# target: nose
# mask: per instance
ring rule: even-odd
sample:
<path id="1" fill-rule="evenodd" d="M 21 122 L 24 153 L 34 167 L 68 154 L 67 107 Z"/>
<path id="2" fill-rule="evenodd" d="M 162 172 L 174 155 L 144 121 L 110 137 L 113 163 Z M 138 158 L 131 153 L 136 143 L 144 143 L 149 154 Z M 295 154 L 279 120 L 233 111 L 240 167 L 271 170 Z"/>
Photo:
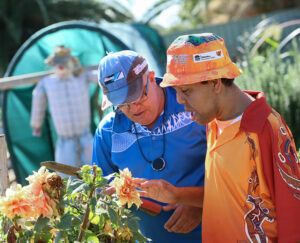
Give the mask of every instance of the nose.
<path id="1" fill-rule="evenodd" d="M 130 109 L 133 113 L 134 113 L 138 111 L 139 107 L 140 104 L 138 103 L 131 103 L 130 105 L 129 103 Z"/>
<path id="2" fill-rule="evenodd" d="M 61 65 L 59 65 L 58 68 L 59 70 L 63 70 L 65 68 Z"/>

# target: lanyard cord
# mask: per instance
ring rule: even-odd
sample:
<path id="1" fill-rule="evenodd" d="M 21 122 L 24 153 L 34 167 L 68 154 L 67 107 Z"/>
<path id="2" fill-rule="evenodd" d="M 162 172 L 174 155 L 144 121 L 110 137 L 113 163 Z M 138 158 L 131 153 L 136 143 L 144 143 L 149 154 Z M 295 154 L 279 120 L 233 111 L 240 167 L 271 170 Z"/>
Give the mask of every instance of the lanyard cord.
<path id="1" fill-rule="evenodd" d="M 162 158 L 164 158 L 165 148 L 165 133 L 163 128 L 165 121 L 165 109 L 167 100 L 166 99 L 166 94 L 164 88 L 163 90 L 164 97 L 165 101 L 164 108 L 163 118 L 162 116 L 163 121 L 162 125 L 163 141 L 163 151 L 161 157 Z M 141 146 L 139 142 L 136 126 L 134 121 L 133 123 L 135 131 L 135 135 L 136 135 L 137 142 L 140 152 L 142 156 L 148 163 L 152 163 L 152 161 L 148 160 L 144 154 L 142 150 Z"/>

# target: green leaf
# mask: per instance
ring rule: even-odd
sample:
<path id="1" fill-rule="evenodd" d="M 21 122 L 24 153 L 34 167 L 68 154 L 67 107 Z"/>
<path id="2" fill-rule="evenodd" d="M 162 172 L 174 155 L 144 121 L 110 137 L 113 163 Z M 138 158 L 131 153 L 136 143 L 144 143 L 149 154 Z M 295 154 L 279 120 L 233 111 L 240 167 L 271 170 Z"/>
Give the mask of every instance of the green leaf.
<path id="1" fill-rule="evenodd" d="M 98 225 L 100 221 L 100 217 L 101 216 L 97 215 L 93 217 L 91 221 L 91 223 Z"/>
<path id="2" fill-rule="evenodd" d="M 36 233 L 34 236 L 34 242 L 49 242 L 53 236 L 50 232 L 43 232 L 41 233 Z"/>
<path id="3" fill-rule="evenodd" d="M 34 232 L 30 230 L 25 230 L 27 231 L 23 232 L 25 237 L 28 238 L 32 237 L 34 233 Z"/>
<path id="4" fill-rule="evenodd" d="M 136 241 L 140 243 L 143 243 L 149 241 L 153 241 L 150 239 L 145 237 L 138 231 L 133 231 L 132 234 L 133 232 L 133 236 Z"/>
<path id="5" fill-rule="evenodd" d="M 28 239 L 23 237 L 20 239 L 19 238 L 17 242 L 20 243 L 28 243 Z"/>
<path id="6" fill-rule="evenodd" d="M 49 232 L 44 232 L 40 235 L 42 237 L 40 238 L 44 241 L 42 242 L 48 242 L 52 239 L 53 235 Z"/>
<path id="7" fill-rule="evenodd" d="M 74 216 L 69 214 L 67 214 L 63 216 L 60 221 L 57 225 L 57 226 L 59 229 L 63 229 L 65 230 L 71 228 L 72 224 L 72 221 Z"/>
<path id="8" fill-rule="evenodd" d="M 266 38 L 265 42 L 271 45 L 272 47 L 277 48 L 279 47 L 279 43 L 275 41 L 270 38 Z"/>
<path id="9" fill-rule="evenodd" d="M 65 236 L 64 232 L 62 231 L 58 231 L 56 234 L 56 236 L 54 240 L 54 243 L 59 243 L 60 241 L 61 238 L 62 240 Z"/>
<path id="10" fill-rule="evenodd" d="M 91 168 L 93 168 L 89 165 L 85 165 L 81 167 L 81 172 L 85 174 L 89 174 L 91 172 Z"/>
<path id="11" fill-rule="evenodd" d="M 88 184 L 84 183 L 82 184 L 72 191 L 72 194 L 83 192 L 86 192 L 90 190 L 90 186 Z"/>
<path id="12" fill-rule="evenodd" d="M 82 176 L 84 181 L 87 183 L 93 183 L 94 175 L 92 174 L 83 174 Z"/>
<path id="13" fill-rule="evenodd" d="M 101 168 L 99 167 L 96 168 L 96 173 L 97 177 L 101 177 L 103 174 L 103 172 Z"/>
<path id="14" fill-rule="evenodd" d="M 142 220 L 138 217 L 133 217 L 130 219 L 137 220 Z"/>
<path id="15" fill-rule="evenodd" d="M 85 183 L 83 180 L 77 180 L 75 179 L 74 181 L 70 182 L 70 183 L 67 187 L 67 194 L 72 194 L 74 190 L 80 186 L 81 185 Z"/>
<path id="16" fill-rule="evenodd" d="M 109 207 L 108 210 L 109 215 L 112 223 L 116 225 L 117 223 L 118 225 L 118 218 L 117 213 L 113 209 Z"/>
<path id="17" fill-rule="evenodd" d="M 25 226 L 30 227 L 34 225 L 34 223 L 30 221 L 26 221 L 25 224 Z"/>
<path id="18" fill-rule="evenodd" d="M 81 217 L 78 217 L 74 215 L 73 214 L 72 226 L 74 227 L 75 225 L 75 227 L 80 225 L 82 223 L 82 219 L 79 218 Z"/>
<path id="19" fill-rule="evenodd" d="M 98 238 L 96 235 L 96 234 L 89 230 L 86 230 L 84 234 L 84 242 L 88 242 L 99 243 L 99 239 Z"/>
<path id="20" fill-rule="evenodd" d="M 139 227 L 139 223 L 136 221 L 131 219 L 127 221 L 127 226 L 133 231 L 138 231 Z"/>
<path id="21" fill-rule="evenodd" d="M 87 238 L 87 242 L 99 243 L 99 240 L 96 235 L 92 235 L 94 236 L 90 236 Z"/>
<path id="22" fill-rule="evenodd" d="M 36 222 L 35 224 L 34 231 L 39 232 L 41 232 L 42 231 L 44 227 L 46 227 L 49 221 L 49 218 L 45 217 L 44 219 L 41 215 Z"/>
<path id="23" fill-rule="evenodd" d="M 118 204 L 114 201 L 112 201 L 111 204 L 112 206 L 117 207 L 118 207 Z"/>
<path id="24" fill-rule="evenodd" d="M 104 214 L 102 214 L 100 215 L 99 226 L 101 228 L 103 228 L 105 224 L 107 216 L 106 218 Z"/>
<path id="25" fill-rule="evenodd" d="M 102 178 L 98 181 L 96 181 L 95 186 L 97 188 L 101 188 L 105 186 L 106 185 L 107 185 L 108 180 L 104 178 Z"/>

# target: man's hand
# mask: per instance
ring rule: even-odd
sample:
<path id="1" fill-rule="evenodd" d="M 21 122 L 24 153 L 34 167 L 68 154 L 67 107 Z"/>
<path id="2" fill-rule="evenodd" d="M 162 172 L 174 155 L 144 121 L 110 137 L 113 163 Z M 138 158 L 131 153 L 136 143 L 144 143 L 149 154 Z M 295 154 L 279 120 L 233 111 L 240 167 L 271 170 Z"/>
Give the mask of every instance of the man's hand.
<path id="1" fill-rule="evenodd" d="M 166 181 L 161 179 L 159 180 L 149 180 L 137 178 L 134 181 L 137 187 L 141 189 L 143 191 L 139 191 L 140 196 L 145 197 L 151 198 L 158 201 L 166 203 L 177 203 L 177 190 L 175 186 Z"/>
<path id="2" fill-rule="evenodd" d="M 115 187 L 111 186 L 107 186 L 109 185 L 105 186 L 101 192 L 102 194 L 109 195 L 110 196 L 116 192 L 116 191 Z"/>
<path id="3" fill-rule="evenodd" d="M 171 217 L 169 219 L 164 225 L 165 229 L 169 231 L 169 232 L 182 233 L 188 233 L 195 229 L 200 223 L 202 219 L 202 208 L 197 207 L 187 206 L 179 204 L 169 204 L 165 206 L 162 209 L 166 211 L 175 210 Z"/>

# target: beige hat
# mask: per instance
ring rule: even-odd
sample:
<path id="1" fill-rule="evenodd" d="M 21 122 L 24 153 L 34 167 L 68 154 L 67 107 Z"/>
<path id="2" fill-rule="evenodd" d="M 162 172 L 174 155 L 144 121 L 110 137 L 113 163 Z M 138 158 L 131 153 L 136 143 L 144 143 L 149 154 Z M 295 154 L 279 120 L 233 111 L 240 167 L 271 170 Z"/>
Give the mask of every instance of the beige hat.
<path id="1" fill-rule="evenodd" d="M 71 53 L 71 49 L 64 46 L 65 45 L 55 46 L 53 54 L 48 57 L 45 59 L 45 63 L 51 66 L 63 65 L 72 58 L 70 54 Z"/>
<path id="2" fill-rule="evenodd" d="M 45 59 L 45 63 L 50 66 L 53 67 L 61 65 L 64 66 L 67 62 L 71 60 L 74 65 L 73 72 L 73 73 L 75 76 L 79 75 L 82 71 L 82 67 L 79 61 L 76 57 L 71 56 L 71 49 L 66 47 L 63 45 L 59 45 L 54 48 L 53 54 L 49 56 Z"/>

